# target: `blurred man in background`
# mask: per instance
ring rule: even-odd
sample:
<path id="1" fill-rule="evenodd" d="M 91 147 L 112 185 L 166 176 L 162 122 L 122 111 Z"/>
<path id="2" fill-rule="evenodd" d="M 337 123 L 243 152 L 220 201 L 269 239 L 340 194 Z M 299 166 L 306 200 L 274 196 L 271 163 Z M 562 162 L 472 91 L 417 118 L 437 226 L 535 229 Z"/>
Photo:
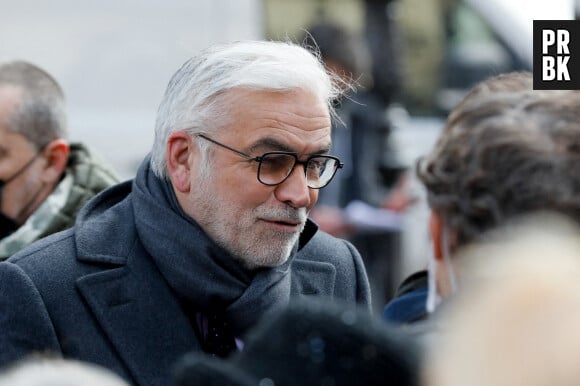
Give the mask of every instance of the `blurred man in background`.
<path id="1" fill-rule="evenodd" d="M 81 144 L 69 144 L 67 137 L 66 117 L 64 95 L 59 85 L 48 73 L 32 64 L 21 61 L 0 64 L 0 260 L 6 259 L 24 247 L 45 236 L 70 227 L 74 222 L 77 212 L 86 201 L 100 191 L 116 182 L 115 173 L 101 162 L 88 148 Z"/>
<path id="2" fill-rule="evenodd" d="M 354 244 L 360 252 L 366 264 L 376 307 L 380 309 L 391 296 L 395 279 L 399 277 L 400 237 L 402 220 L 397 212 L 403 210 L 411 202 L 406 190 L 404 166 L 397 159 L 389 141 L 391 124 L 387 116 L 387 107 L 374 89 L 372 73 L 372 58 L 368 45 L 362 36 L 348 30 L 340 24 L 328 21 L 323 21 L 309 28 L 304 40 L 307 45 L 320 51 L 321 57 L 327 69 L 350 84 L 354 84 L 356 89 L 336 103 L 337 116 L 333 121 L 332 139 L 334 152 L 346 164 L 333 185 L 320 192 L 318 204 L 311 216 L 323 230 L 336 236 L 346 238 Z M 384 178 L 388 173 L 391 178 Z"/>

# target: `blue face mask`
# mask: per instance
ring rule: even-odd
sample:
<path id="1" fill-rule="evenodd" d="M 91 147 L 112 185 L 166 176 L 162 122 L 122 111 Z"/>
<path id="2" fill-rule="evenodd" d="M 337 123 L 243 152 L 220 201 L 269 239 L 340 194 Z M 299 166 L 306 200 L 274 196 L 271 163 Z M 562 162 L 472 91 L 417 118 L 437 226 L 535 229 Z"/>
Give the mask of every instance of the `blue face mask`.
<path id="1" fill-rule="evenodd" d="M 8 236 L 18 229 L 19 225 L 12 219 L 1 212 L 0 213 L 0 240 Z M 29 161 L 10 177 L 4 180 L 0 180 L 0 204 L 2 200 L 2 195 L 4 187 L 20 175 L 33 163 L 35 159 L 39 156 L 40 152 L 33 156 Z"/>

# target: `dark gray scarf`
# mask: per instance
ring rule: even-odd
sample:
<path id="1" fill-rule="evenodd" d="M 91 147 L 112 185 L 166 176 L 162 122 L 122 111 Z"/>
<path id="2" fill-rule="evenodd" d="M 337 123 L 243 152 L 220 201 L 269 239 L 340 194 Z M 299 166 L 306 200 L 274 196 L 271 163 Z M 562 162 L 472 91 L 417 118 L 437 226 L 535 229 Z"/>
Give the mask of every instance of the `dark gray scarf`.
<path id="1" fill-rule="evenodd" d="M 188 313 L 215 310 L 224 311 L 232 324 L 237 336 L 241 336 L 266 313 L 286 306 L 290 298 L 291 279 L 290 267 L 294 252 L 287 262 L 279 267 L 248 272 L 226 251 L 214 243 L 191 217 L 184 212 L 178 203 L 170 182 L 156 177 L 149 166 L 149 156 L 141 166 L 133 183 L 133 205 L 137 232 L 145 249 L 152 257 L 167 282 L 187 308 Z"/>

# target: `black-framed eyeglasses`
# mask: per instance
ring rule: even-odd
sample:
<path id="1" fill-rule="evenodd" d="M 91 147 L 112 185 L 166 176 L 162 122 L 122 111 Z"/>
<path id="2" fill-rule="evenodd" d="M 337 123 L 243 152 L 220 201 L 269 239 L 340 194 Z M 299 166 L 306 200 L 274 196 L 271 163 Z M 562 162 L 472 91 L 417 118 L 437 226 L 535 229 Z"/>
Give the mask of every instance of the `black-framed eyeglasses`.
<path id="1" fill-rule="evenodd" d="M 338 169 L 344 166 L 337 157 L 326 155 L 312 155 L 302 162 L 298 158 L 298 154 L 294 152 L 276 151 L 268 152 L 256 157 L 236 149 L 214 140 L 201 133 L 196 133 L 195 136 L 202 138 L 219 146 L 234 152 L 247 159 L 258 163 L 257 180 L 264 185 L 273 186 L 283 183 L 293 171 L 297 163 L 303 166 L 308 188 L 319 189 L 325 187 L 332 179 Z"/>

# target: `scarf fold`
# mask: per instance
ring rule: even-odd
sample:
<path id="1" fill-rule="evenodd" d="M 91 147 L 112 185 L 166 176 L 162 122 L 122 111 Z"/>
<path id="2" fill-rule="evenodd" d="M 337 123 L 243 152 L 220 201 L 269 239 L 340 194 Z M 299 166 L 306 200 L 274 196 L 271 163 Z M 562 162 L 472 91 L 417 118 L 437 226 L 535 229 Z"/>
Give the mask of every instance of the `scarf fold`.
<path id="1" fill-rule="evenodd" d="M 161 273 L 189 312 L 210 312 L 214 310 L 222 310 L 229 319 L 237 336 L 241 336 L 266 313 L 282 308 L 289 303 L 291 283 L 290 267 L 297 248 L 295 247 L 291 256 L 282 266 L 249 272 L 230 254 L 211 240 L 196 222 L 183 211 L 178 202 L 169 180 L 163 180 L 154 175 L 150 167 L 148 156 L 140 167 L 133 184 L 133 205 L 137 232 L 145 249 L 151 256 Z"/>

